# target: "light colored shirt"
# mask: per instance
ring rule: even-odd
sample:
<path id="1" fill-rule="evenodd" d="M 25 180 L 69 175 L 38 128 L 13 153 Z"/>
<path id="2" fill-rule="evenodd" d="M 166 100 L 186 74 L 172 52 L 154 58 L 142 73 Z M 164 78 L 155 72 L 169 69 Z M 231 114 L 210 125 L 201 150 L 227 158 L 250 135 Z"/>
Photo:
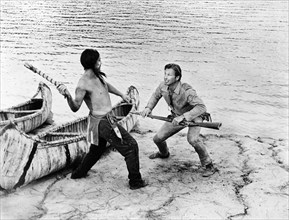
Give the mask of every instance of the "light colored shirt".
<path id="1" fill-rule="evenodd" d="M 165 100 L 171 109 L 173 113 L 174 113 L 178 116 L 183 115 L 187 121 L 191 121 L 202 114 L 206 112 L 206 107 L 203 102 L 201 98 L 198 97 L 196 91 L 188 84 L 179 82 L 172 94 L 172 98 L 171 100 L 169 96 L 170 94 L 168 88 L 168 86 L 164 84 L 164 82 L 160 83 L 160 84 L 152 95 L 146 107 L 151 109 L 152 110 L 156 105 L 160 99 L 160 98 L 164 97 Z M 171 102 L 172 99 L 172 104 Z"/>

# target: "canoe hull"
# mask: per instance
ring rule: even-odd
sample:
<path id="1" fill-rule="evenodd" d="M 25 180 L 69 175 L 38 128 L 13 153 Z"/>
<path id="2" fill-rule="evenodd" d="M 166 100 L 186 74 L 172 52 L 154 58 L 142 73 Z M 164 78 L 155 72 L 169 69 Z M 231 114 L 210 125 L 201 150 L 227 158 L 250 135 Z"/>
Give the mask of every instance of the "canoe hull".
<path id="1" fill-rule="evenodd" d="M 42 81 L 39 85 L 37 93 L 29 100 L 25 102 L 0 111 L 0 129 L 12 122 L 17 125 L 18 128 L 26 133 L 30 132 L 41 125 L 47 120 L 51 113 L 52 101 L 52 94 L 50 88 L 44 83 Z M 35 98 L 40 92 L 42 98 Z"/>
<path id="2" fill-rule="evenodd" d="M 83 117 L 56 127 L 51 128 L 46 131 L 34 136 L 30 136 L 19 130 L 19 128 L 12 123 L 4 127 L 0 132 L 1 149 L 0 172 L 0 189 L 8 191 L 19 187 L 24 186 L 33 181 L 47 175 L 71 166 L 76 161 L 82 159 L 89 149 L 86 139 L 87 121 L 87 117 Z M 122 118 L 118 123 L 124 127 L 129 133 L 135 125 L 137 121 L 136 115 L 129 113 L 132 111 L 137 111 L 139 107 L 139 97 L 136 88 L 130 87 L 127 94 L 133 96 L 134 100 L 133 104 L 119 103 L 113 107 L 113 110 L 117 116 L 121 116 Z"/>

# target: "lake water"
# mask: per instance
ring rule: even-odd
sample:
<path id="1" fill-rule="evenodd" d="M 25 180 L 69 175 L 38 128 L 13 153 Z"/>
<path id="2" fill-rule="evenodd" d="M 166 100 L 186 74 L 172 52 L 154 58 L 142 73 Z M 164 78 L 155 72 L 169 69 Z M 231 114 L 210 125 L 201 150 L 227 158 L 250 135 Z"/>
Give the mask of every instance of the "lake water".
<path id="1" fill-rule="evenodd" d="M 129 85 L 135 85 L 141 94 L 141 109 L 143 108 L 156 87 L 163 78 L 163 69 L 165 64 L 175 62 L 181 66 L 183 73 L 182 81 L 191 84 L 205 103 L 214 120 L 224 123 L 220 131 L 202 129 L 203 133 L 236 134 L 277 138 L 287 138 L 288 128 L 288 1 L 246 0 L 205 0 L 194 1 L 190 0 L 145 0 L 97 0 L 1 0 L 1 109 L 29 99 L 36 92 L 38 81 L 46 81 L 24 67 L 23 63 L 28 62 L 57 80 L 65 83 L 72 93 L 83 70 L 79 61 L 80 53 L 87 48 L 93 48 L 99 50 L 102 60 L 102 70 L 108 75 L 107 80 L 124 92 Z M 47 82 L 52 88 L 54 118 L 58 124 L 88 113 L 84 105 L 77 114 L 71 112 L 66 102 L 53 86 Z M 164 101 L 160 101 L 153 113 L 157 115 L 167 115 L 169 111 Z M 146 128 L 157 129 L 160 123 L 151 119 L 145 119 L 141 121 Z M 119 101 L 118 97 L 112 97 L 113 102 Z"/>

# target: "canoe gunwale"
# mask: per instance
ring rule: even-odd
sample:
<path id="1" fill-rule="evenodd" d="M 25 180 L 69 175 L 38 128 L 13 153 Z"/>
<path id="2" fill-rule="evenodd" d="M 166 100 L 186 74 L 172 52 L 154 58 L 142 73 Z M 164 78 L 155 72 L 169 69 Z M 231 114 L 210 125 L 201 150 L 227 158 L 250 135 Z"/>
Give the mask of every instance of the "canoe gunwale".
<path id="1" fill-rule="evenodd" d="M 13 106 L 6 109 L 0 110 L 0 115 L 1 113 L 20 114 L 29 114 L 24 116 L 10 119 L 6 120 L 0 121 L 0 129 L 11 122 L 17 125 L 19 123 L 23 123 L 26 121 L 28 121 L 38 117 L 42 117 L 43 122 L 41 123 L 36 123 L 40 125 L 36 126 L 33 126 L 33 129 L 25 130 L 25 132 L 28 132 L 34 129 L 39 126 L 43 123 L 45 122 L 49 115 L 51 110 L 51 105 L 52 105 L 50 101 L 48 101 L 52 99 L 51 89 L 45 84 L 46 83 L 40 82 L 36 93 L 32 98 L 27 101 L 24 102 Z M 40 109 L 32 110 L 17 110 L 17 109 L 35 102 L 35 100 L 42 100 L 42 105 Z M 40 92 L 41 94 L 41 98 L 35 98 Z M 47 109 L 50 110 L 46 114 Z M 30 115 L 29 111 L 31 111 Z"/>
<path id="2" fill-rule="evenodd" d="M 38 110 L 18 110 L 20 111 L 16 110 L 0 110 L 0 114 L 3 113 L 17 114 L 21 114 L 21 113 L 25 114 L 29 114 L 34 113 L 40 111 Z"/>
<path id="3" fill-rule="evenodd" d="M 38 147 L 38 149 L 46 149 L 48 148 L 61 146 L 62 148 L 64 145 L 68 145 L 68 144 L 77 142 L 82 140 L 86 140 L 86 136 L 84 135 L 79 135 L 79 136 L 67 138 L 64 140 L 58 141 L 60 140 L 54 141 L 47 141 L 39 140 L 41 141 L 37 140 L 38 141 L 40 142 L 38 143 L 42 143 L 42 147 Z"/>

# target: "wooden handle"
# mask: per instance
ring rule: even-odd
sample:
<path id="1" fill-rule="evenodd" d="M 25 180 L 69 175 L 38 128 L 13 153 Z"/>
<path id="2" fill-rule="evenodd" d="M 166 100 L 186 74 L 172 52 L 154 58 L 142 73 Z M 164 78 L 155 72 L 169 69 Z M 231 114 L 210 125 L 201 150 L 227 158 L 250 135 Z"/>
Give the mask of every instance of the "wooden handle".
<path id="1" fill-rule="evenodd" d="M 55 85 L 57 87 L 63 83 L 60 83 L 52 78 L 46 74 L 42 72 L 30 64 L 26 63 L 25 62 L 24 66 L 32 71 L 37 74 L 41 76 L 51 83 Z"/>

